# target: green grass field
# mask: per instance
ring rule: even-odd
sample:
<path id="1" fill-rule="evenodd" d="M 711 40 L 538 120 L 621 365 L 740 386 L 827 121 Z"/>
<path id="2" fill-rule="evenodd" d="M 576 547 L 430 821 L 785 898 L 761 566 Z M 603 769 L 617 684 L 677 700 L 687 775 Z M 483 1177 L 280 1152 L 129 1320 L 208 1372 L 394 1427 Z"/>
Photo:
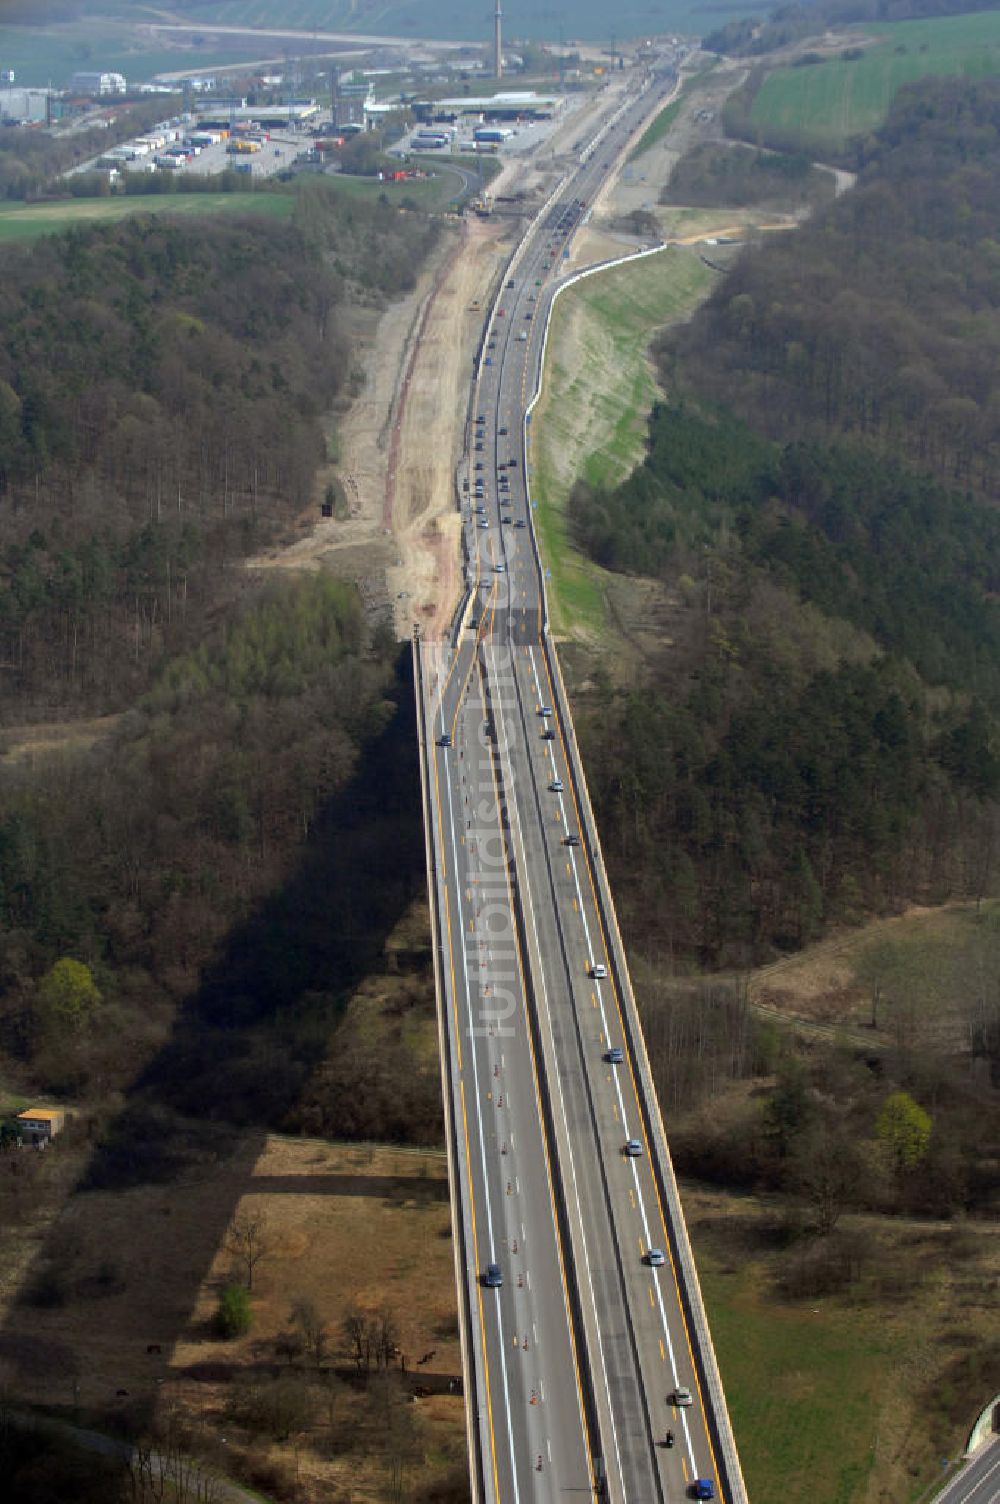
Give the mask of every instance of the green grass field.
<path id="1" fill-rule="evenodd" d="M 551 571 L 549 605 L 555 631 L 599 632 L 606 616 L 601 570 L 574 547 L 568 532 L 565 504 L 574 483 L 581 478 L 597 486 L 613 486 L 623 479 L 643 456 L 647 418 L 656 394 L 655 379 L 646 354 L 654 330 L 688 314 L 707 292 L 712 276 L 694 252 L 673 248 L 656 257 L 585 280 L 561 295 L 556 307 L 547 355 L 544 394 L 533 423 L 532 496 L 538 503 L 536 522 L 543 559 Z"/>
<path id="2" fill-rule="evenodd" d="M 123 196 L 114 198 L 69 200 L 56 203 L 26 205 L 22 204 L 0 205 L 0 243 L 33 239 L 46 234 L 54 234 L 82 224 L 108 222 L 143 213 L 156 213 L 176 215 L 201 215 L 215 213 L 256 213 L 279 217 L 290 216 L 294 207 L 294 197 L 289 193 L 234 193 L 160 194 Z"/>
<path id="3" fill-rule="evenodd" d="M 677 98 L 664 107 L 642 135 L 629 157 L 629 161 L 633 161 L 657 143 L 667 132 L 676 118 L 681 107 L 682 100 Z"/>
<path id="4" fill-rule="evenodd" d="M 761 1300 L 748 1273 L 724 1273 L 700 1247 L 696 1257 L 748 1493 L 752 1499 L 798 1501 L 803 1504 L 844 1504 L 864 1497 L 864 1484 L 872 1468 L 879 1395 L 891 1378 L 895 1345 L 880 1325 L 872 1323 L 864 1314 L 817 1306 L 777 1306 L 772 1299 Z"/>
<path id="5" fill-rule="evenodd" d="M 1000 12 L 990 11 L 948 18 L 874 25 L 863 28 L 880 40 L 855 61 L 834 60 L 811 66 L 776 69 L 766 77 L 752 105 L 751 123 L 765 129 L 796 133 L 811 150 L 841 149 L 849 138 L 877 127 L 884 120 L 894 95 L 902 85 L 932 74 L 983 77 L 1000 73 Z"/>
<path id="6" fill-rule="evenodd" d="M 992 1224 L 987 1218 L 954 1225 L 874 1216 L 844 1218 L 837 1231 L 862 1249 L 851 1278 L 837 1293 L 793 1295 L 796 1268 L 824 1252 L 823 1240 L 786 1241 L 781 1234 L 779 1208 L 770 1196 L 737 1194 L 686 1184 L 681 1194 L 749 1498 L 786 1504 L 926 1504 L 944 1480 L 943 1460 L 959 1458 L 969 1427 L 981 1404 L 979 1375 L 963 1376 L 971 1344 L 990 1341 L 996 1328 L 993 1309 L 998 1260 Z"/>

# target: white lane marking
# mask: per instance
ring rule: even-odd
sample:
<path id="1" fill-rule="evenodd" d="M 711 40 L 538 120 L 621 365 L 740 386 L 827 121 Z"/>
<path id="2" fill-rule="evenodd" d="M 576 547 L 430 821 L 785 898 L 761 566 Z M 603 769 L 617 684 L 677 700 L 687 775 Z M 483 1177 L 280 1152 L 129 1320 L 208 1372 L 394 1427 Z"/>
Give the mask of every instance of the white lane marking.
<path id="1" fill-rule="evenodd" d="M 519 1502 L 519 1490 L 512 1429 L 512 1411 L 499 1292 L 496 1301 L 496 1318 L 506 1414 L 508 1441 L 514 1497 Z M 496 1258 L 492 1212 L 482 1119 L 478 1091 L 474 1090 L 469 1094 L 474 1103 L 487 1214 L 489 1246 L 491 1258 Z M 458 897 L 457 876 L 459 870 L 455 834 L 454 790 L 450 779 L 446 779 L 448 790 L 448 806 L 452 855 L 452 879 Z M 475 1039 L 472 1014 L 467 955 L 464 944 L 460 948 L 461 952 L 465 999 L 470 1042 Z M 488 1363 L 488 1354 L 484 1351 L 483 1362 Z"/>
<path id="2" fill-rule="evenodd" d="M 675 1388 L 679 1382 L 676 1356 L 659 1279 L 654 1279 L 657 1304 L 666 1345 L 673 1384 Z M 587 919 L 574 848 L 569 848 L 570 863 L 590 961 L 596 960 Z M 646 1249 L 651 1246 L 649 1223 L 636 1160 L 632 1158 L 629 1162 L 643 1227 Z M 631 1137 L 619 1072 L 612 1072 L 613 1079 L 625 1140 Z M 689 1462 L 695 1476 L 700 1476 L 695 1461 L 691 1434 L 685 1410 L 680 1410 L 680 1418 L 684 1432 Z M 535 651 L 533 647 L 528 649 L 537 702 L 543 703 L 540 682 L 535 661 Z M 610 1039 L 603 991 L 598 985 L 597 990 L 604 1040 Z M 556 777 L 555 741 L 546 744 L 551 758 L 553 777 Z M 567 822 L 564 795 L 559 793 L 558 797 L 564 826 Z M 605 957 L 610 969 L 611 957 Z M 567 767 L 567 779 L 571 776 Z"/>
<path id="3" fill-rule="evenodd" d="M 576 1169 L 563 1092 L 556 1072 L 555 1083 L 569 1150 L 570 1168 L 574 1196 L 581 1232 L 583 1260 L 593 1308 L 596 1314 L 597 1306 L 586 1234 L 586 1225 L 583 1218 Z M 611 1398 L 608 1371 L 602 1334 L 598 1323 L 597 1328 L 597 1342 L 619 1477 L 623 1496 L 626 1492 L 622 1459 Z M 534 905 L 531 899 L 527 860 L 520 831 L 520 821 L 509 822 L 512 833 L 516 832 L 521 845 L 521 867 L 525 874 L 525 910 L 530 920 L 536 950 L 540 950 L 534 916 Z M 503 761 L 505 754 L 509 769 L 510 763 L 504 713 L 498 696 L 495 715 L 498 733 L 498 745 Z M 547 1014 L 549 1007 L 544 971 L 539 976 L 542 1006 Z M 494 678 L 496 672 L 495 651 L 490 644 L 486 652 L 494 657 Z"/>

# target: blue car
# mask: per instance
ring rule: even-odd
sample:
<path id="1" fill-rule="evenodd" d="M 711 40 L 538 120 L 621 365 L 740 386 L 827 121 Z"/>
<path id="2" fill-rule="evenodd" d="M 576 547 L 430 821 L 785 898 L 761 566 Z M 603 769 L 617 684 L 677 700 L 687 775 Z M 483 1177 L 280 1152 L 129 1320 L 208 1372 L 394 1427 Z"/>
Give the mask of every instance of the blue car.
<path id="1" fill-rule="evenodd" d="M 499 1267 L 496 1263 L 490 1263 L 487 1267 L 483 1280 L 484 1285 L 488 1288 L 498 1288 L 502 1287 L 503 1279 L 501 1271 Z"/>
<path id="2" fill-rule="evenodd" d="M 714 1483 L 709 1479 L 699 1478 L 694 1481 L 691 1491 L 691 1496 L 699 1500 L 713 1500 L 715 1497 L 715 1492 Z"/>

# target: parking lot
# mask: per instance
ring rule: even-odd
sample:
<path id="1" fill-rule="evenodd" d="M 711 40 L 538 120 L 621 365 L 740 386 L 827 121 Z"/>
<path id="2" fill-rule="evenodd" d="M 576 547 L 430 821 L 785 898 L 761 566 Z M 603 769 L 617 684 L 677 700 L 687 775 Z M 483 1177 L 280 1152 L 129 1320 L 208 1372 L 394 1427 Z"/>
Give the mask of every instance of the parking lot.
<path id="1" fill-rule="evenodd" d="M 210 176 L 229 170 L 241 171 L 255 178 L 265 178 L 276 174 L 289 167 L 299 155 L 312 144 L 308 131 L 297 131 L 284 128 L 279 132 L 272 133 L 270 140 L 261 142 L 259 151 L 244 155 L 232 155 L 226 151 L 230 143 L 225 141 L 202 148 L 201 153 L 174 171 L 179 176 L 195 175 Z M 197 127 L 190 127 L 193 134 L 199 133 Z"/>

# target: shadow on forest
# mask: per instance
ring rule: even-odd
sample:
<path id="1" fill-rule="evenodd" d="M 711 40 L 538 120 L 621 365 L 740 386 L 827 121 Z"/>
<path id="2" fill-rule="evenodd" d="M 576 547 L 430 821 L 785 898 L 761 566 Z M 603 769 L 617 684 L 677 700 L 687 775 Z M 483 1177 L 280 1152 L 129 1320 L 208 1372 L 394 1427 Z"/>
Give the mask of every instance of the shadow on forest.
<path id="1" fill-rule="evenodd" d="M 296 1190 L 291 1181 L 251 1179 L 268 1134 L 293 1119 L 301 1090 L 320 1061 L 352 989 L 383 964 L 386 940 L 424 884 L 424 851 L 410 652 L 400 652 L 393 691 L 394 712 L 383 730 L 362 748 L 354 775 L 320 812 L 288 880 L 231 933 L 219 957 L 178 1015 L 169 1039 L 136 1080 L 125 1103 L 97 1144 L 75 1190 L 85 1192 L 160 1186 L 157 1227 L 134 1225 L 131 1237 L 150 1248 L 141 1284 L 156 1282 L 156 1261 L 161 1255 L 173 1281 L 169 1301 L 142 1290 L 130 1290 L 120 1328 L 142 1354 L 169 1350 L 186 1333 L 197 1296 L 242 1196 L 249 1190 Z M 33 1278 L 0 1335 L 0 1356 L 33 1391 L 46 1376 L 59 1380 L 57 1403 L 64 1403 L 87 1364 L 80 1328 L 109 1323 L 116 1300 L 81 1300 L 80 1259 L 54 1299 L 44 1289 L 88 1216 L 86 1195 L 68 1200 L 34 1262 Z M 358 1181 L 322 1176 L 302 1179 L 302 1190 L 394 1197 L 407 1194 L 397 1177 L 363 1177 Z M 128 1389 L 135 1423 L 142 1424 L 156 1399 L 155 1379 L 151 1370 L 138 1403 L 135 1386 Z M 448 1189 L 415 1179 L 408 1193 L 412 1198 L 446 1195 Z M 204 1165 L 215 1166 L 212 1200 L 206 1206 Z M 219 1158 L 226 1159 L 226 1195 L 217 1195 Z M 136 1383 L 124 1353 L 121 1382 Z M 135 1334 L 137 1309 L 150 1330 Z M 109 1386 L 106 1403 L 113 1409 L 117 1391 Z M 60 1339 L 71 1327 L 74 1346 Z M 41 1359 L 41 1373 L 27 1373 Z M 73 1300 L 71 1320 L 63 1308 Z"/>

